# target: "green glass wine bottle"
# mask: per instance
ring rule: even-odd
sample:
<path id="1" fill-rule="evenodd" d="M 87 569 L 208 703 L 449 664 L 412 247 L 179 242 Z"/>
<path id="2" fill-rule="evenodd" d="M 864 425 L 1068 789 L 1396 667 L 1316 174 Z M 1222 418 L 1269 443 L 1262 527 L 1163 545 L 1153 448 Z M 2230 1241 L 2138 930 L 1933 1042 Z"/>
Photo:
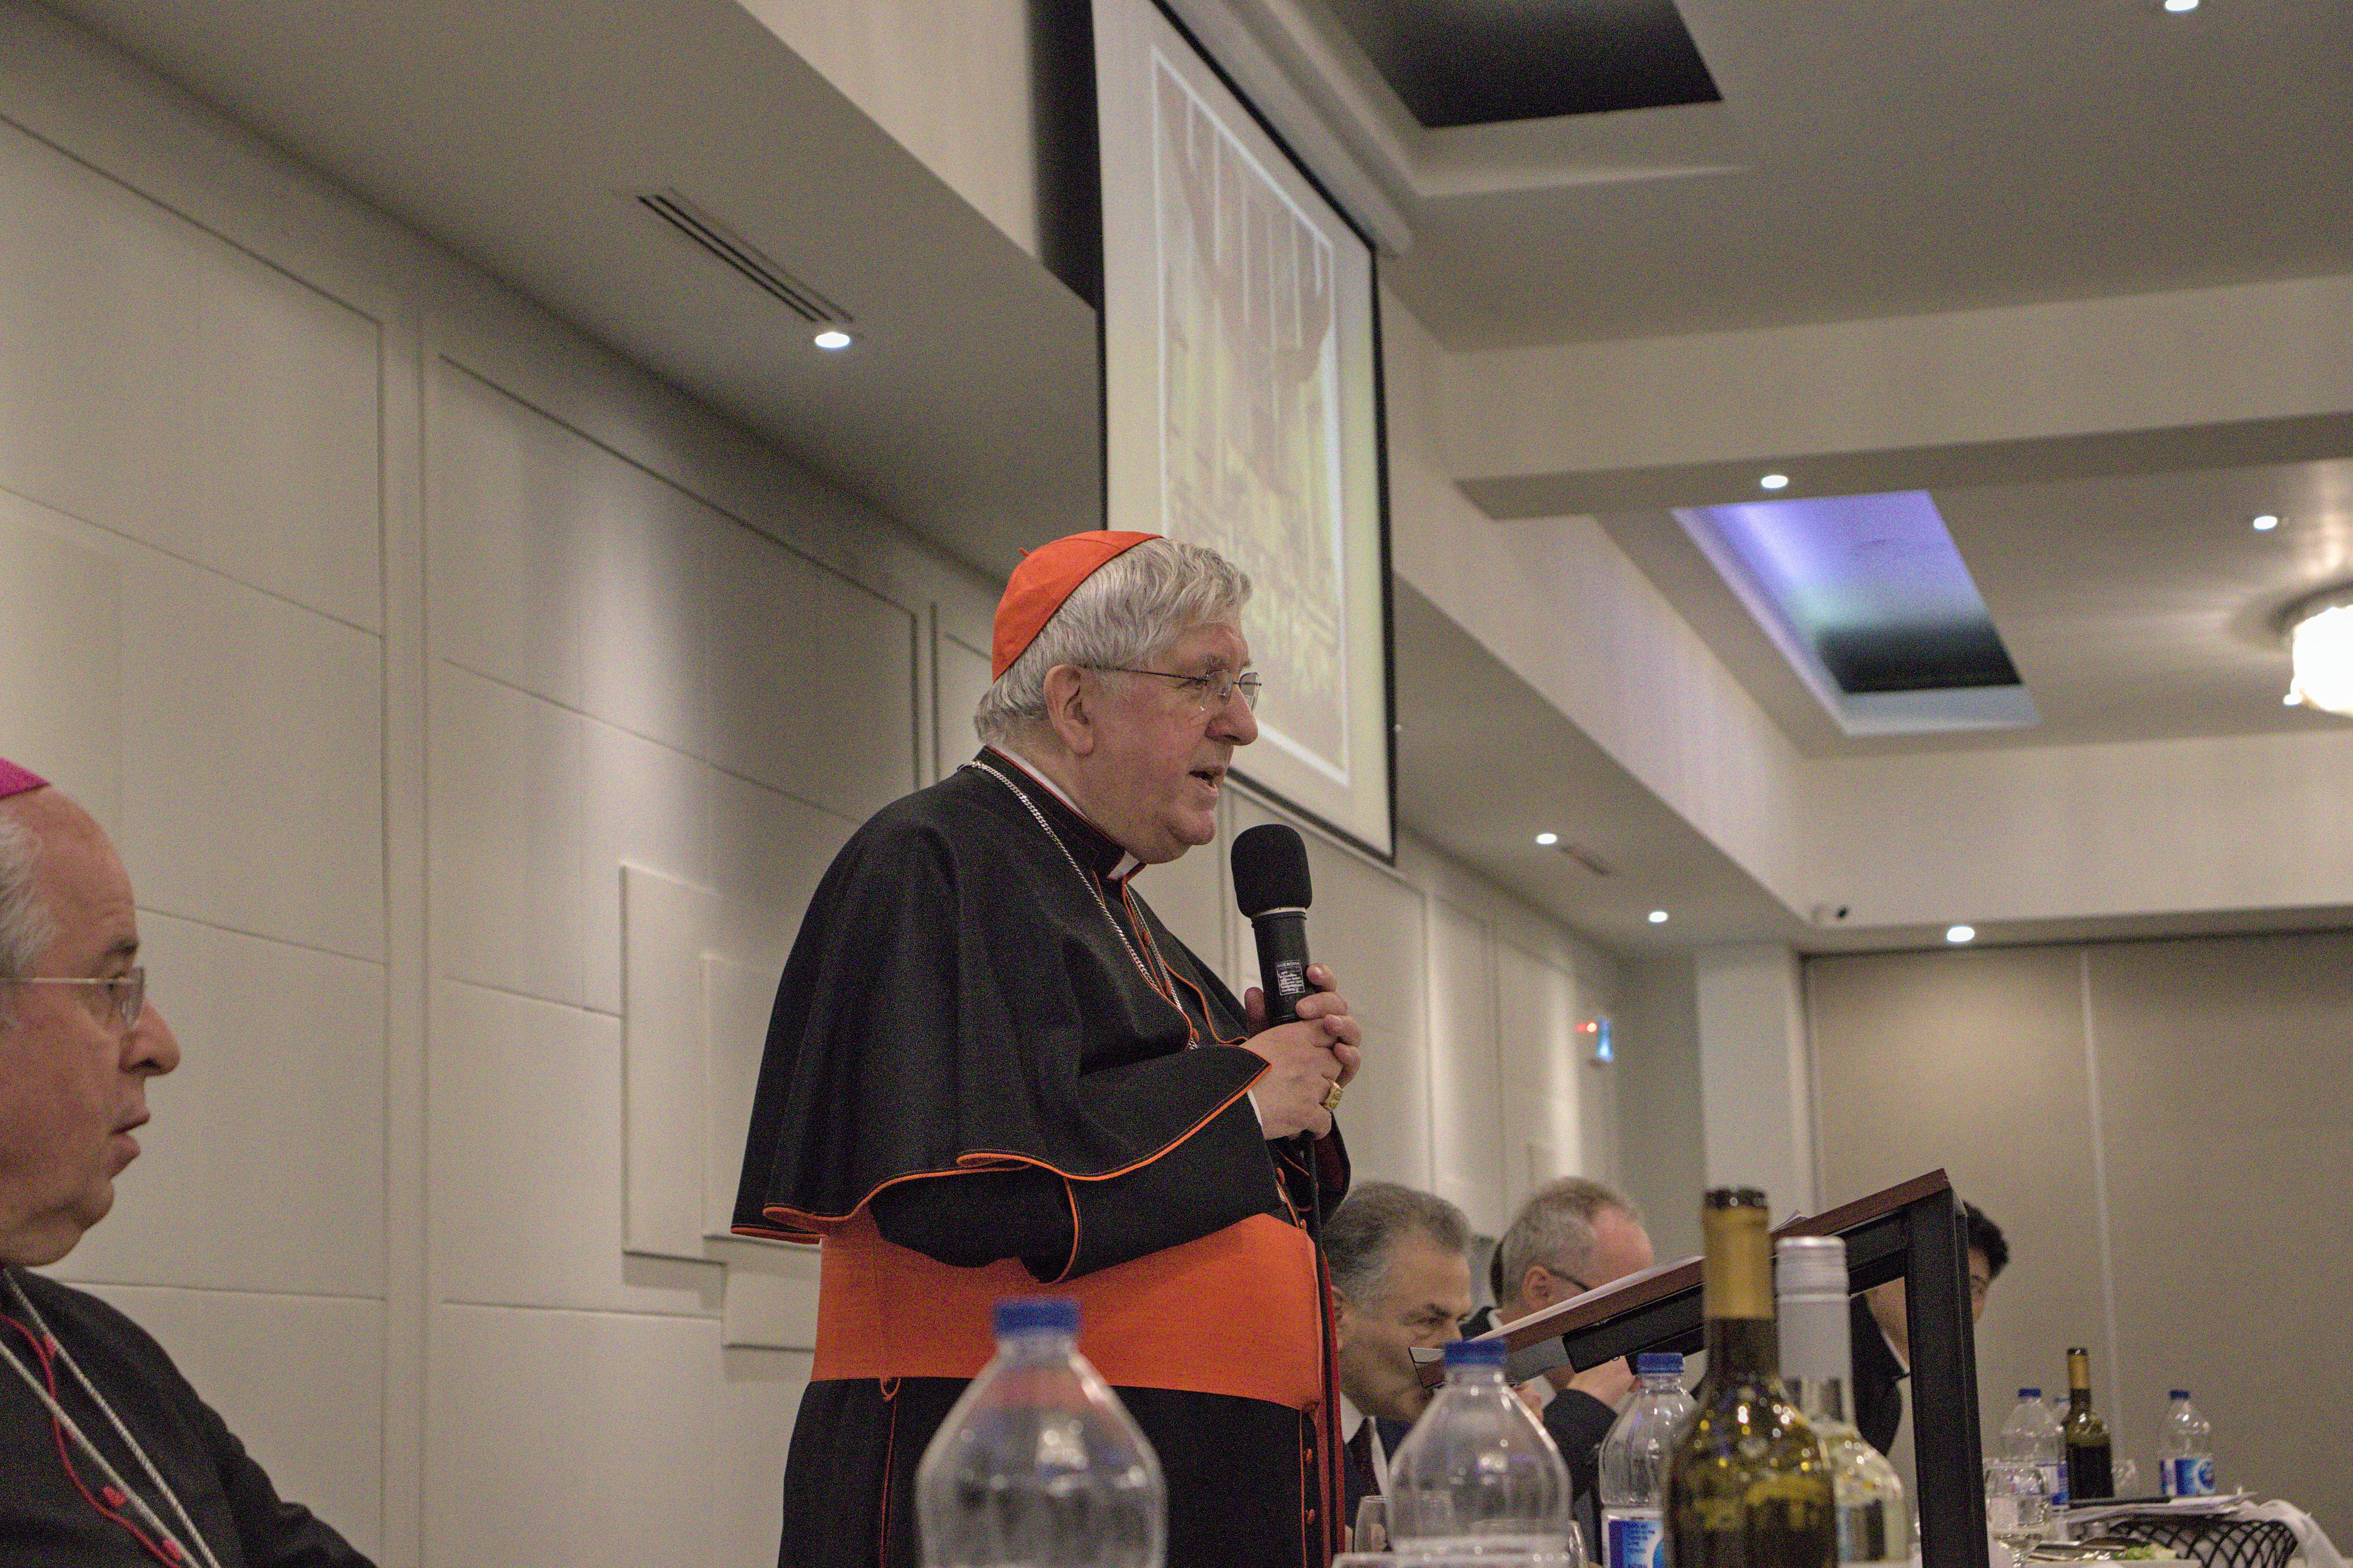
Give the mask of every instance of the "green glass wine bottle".
<path id="1" fill-rule="evenodd" d="M 1706 1372 L 1695 1396 L 1697 1414 L 1671 1460 L 1665 1520 L 1671 1568 L 1836 1568 L 1837 1517 L 1834 1483 L 1822 1447 L 1779 1380 L 1767 1208 L 1763 1193 L 1742 1187 L 1709 1191 L 1703 1213 Z"/>
<path id="2" fill-rule="evenodd" d="M 2088 1349 L 2072 1346 L 2067 1352 L 2070 1392 L 2069 1410 L 2063 1427 L 2071 1499 L 2077 1501 L 2106 1499 L 2114 1495 L 2111 1442 L 2106 1426 L 2092 1408 Z"/>

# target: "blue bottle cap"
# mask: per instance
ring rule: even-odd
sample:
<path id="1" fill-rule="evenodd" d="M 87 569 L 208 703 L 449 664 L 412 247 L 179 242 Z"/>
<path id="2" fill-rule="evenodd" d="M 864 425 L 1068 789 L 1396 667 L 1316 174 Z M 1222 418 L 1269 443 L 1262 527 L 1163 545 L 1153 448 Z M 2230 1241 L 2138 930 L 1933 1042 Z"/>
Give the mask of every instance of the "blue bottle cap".
<path id="1" fill-rule="evenodd" d="M 2018 1390 L 2019 1397 L 2022 1399 L 2034 1399 L 2038 1400 L 2042 1398 L 2042 1390 L 2038 1387 L 2022 1387 Z"/>
<path id="2" fill-rule="evenodd" d="M 1078 1302 L 1071 1297 L 1009 1297 L 996 1302 L 993 1314 L 995 1333 L 999 1337 L 1026 1331 L 1054 1331 L 1075 1334 L 1079 1321 Z"/>
<path id="3" fill-rule="evenodd" d="M 2187 1401 L 2190 1396 L 2189 1391 L 2184 1389 L 2174 1389 L 2169 1392 L 2169 1398 L 2178 1401 Z"/>
<path id="4" fill-rule="evenodd" d="M 1640 1353 L 1635 1357 L 1634 1366 L 1638 1376 L 1645 1376 L 1672 1374 L 1680 1377 L 1684 1369 L 1684 1358 L 1681 1353 L 1652 1352 Z"/>
<path id="5" fill-rule="evenodd" d="M 1505 1362 L 1506 1347 L 1502 1339 L 1450 1341 L 1443 1347 L 1444 1363 L 1448 1369 L 1465 1368 L 1502 1367 Z"/>

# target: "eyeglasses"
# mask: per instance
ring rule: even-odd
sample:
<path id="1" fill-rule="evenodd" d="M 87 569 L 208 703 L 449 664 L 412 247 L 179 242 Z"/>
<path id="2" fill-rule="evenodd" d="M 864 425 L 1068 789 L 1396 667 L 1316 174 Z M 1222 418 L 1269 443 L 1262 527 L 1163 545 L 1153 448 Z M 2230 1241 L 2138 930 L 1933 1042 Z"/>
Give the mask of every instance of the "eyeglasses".
<path id="1" fill-rule="evenodd" d="M 1571 1274 L 1566 1273 L 1548 1265 L 1539 1263 L 1534 1266 L 1542 1268 L 1545 1272 L 1575 1287 L 1577 1295 L 1587 1293 L 1596 1288 L 1588 1284 Z"/>
<path id="2" fill-rule="evenodd" d="M 107 1006 L 124 1033 L 136 1028 L 142 1016 L 146 975 L 143 967 L 134 967 L 120 975 L 97 978 L 45 977 L 15 977 L 5 983 L 19 984 L 93 986 L 105 988 Z"/>
<path id="3" fill-rule="evenodd" d="M 1208 713 L 1223 710 L 1239 690 L 1246 708 L 1254 710 L 1261 689 L 1261 677 L 1255 671 L 1246 671 L 1238 676 L 1220 671 L 1199 675 L 1124 667 L 1096 666 L 1097 670 L 1154 676 L 1176 681 L 1180 689 Z"/>

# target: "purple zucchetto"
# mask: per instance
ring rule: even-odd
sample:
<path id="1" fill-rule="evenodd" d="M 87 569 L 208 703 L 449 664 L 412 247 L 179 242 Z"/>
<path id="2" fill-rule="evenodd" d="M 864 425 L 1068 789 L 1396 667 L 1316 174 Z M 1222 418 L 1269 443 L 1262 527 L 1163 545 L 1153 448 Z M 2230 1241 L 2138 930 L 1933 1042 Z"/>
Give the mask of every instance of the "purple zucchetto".
<path id="1" fill-rule="evenodd" d="M 0 757 L 0 800 L 47 786 L 47 781 L 26 768 Z"/>

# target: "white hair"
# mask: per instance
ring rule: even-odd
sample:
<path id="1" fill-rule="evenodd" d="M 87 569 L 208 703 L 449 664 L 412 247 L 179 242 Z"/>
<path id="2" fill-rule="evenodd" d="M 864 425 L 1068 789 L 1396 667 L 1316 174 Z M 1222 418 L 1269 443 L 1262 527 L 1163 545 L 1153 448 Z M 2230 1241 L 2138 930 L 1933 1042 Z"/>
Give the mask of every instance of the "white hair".
<path id="1" fill-rule="evenodd" d="M 0 979 L 22 978 L 36 965 L 56 936 L 55 920 L 35 884 L 39 843 L 30 829 L 12 812 L 0 805 Z M 5 1017 L 8 1004 L 6 992 L 0 989 L 0 1017 Z"/>
<path id="2" fill-rule="evenodd" d="M 1251 593 L 1249 577 L 1214 551 L 1190 542 L 1158 538 L 1132 547 L 1097 570 L 1072 592 L 1021 655 L 986 691 L 974 714 L 975 728 L 983 742 L 1006 742 L 1046 712 L 1045 677 L 1058 664 L 1083 668 L 1146 667 L 1187 633 L 1203 626 L 1236 623 Z"/>
<path id="3" fill-rule="evenodd" d="M 1607 1184 L 1585 1177 L 1568 1176 L 1548 1182 L 1532 1193 L 1499 1243 L 1495 1258 L 1498 1306 L 1517 1306 L 1528 1268 L 1536 1265 L 1588 1286 L 1597 1283 L 1585 1278 L 1593 1266 L 1596 1245 L 1595 1222 L 1603 1212 L 1616 1210 L 1636 1224 L 1641 1223 L 1640 1213 L 1630 1201 Z"/>

